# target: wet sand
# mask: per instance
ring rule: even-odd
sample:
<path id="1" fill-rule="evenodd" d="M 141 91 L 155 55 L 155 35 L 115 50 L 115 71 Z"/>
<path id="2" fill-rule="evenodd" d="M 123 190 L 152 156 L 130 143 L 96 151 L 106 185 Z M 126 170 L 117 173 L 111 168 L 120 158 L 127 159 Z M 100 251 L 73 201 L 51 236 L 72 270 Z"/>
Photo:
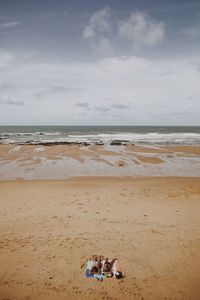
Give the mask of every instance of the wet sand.
<path id="1" fill-rule="evenodd" d="M 84 146 L 76 145 L 56 145 L 52 146 L 30 145 L 0 145 L 0 180 L 5 180 L 21 178 L 22 179 L 61 179 L 80 176 L 130 176 L 134 177 L 155 176 L 163 176 L 200 177 L 200 147 L 188 146 L 155 146 L 148 147 L 132 145 L 122 145 L 118 146 L 104 145 L 101 146 L 97 145 Z"/>
<path id="2" fill-rule="evenodd" d="M 154 178 L 109 178 L 86 177 L 59 181 L 26 181 L 22 180 L 8 181 L 0 181 L 0 299 L 97 299 L 181 299 L 199 300 L 200 289 L 200 178 Z M 108 279 L 101 282 L 85 278 L 81 266 L 87 258 L 94 254 L 100 254 L 119 259 L 121 268 L 127 276 L 122 280 Z"/>

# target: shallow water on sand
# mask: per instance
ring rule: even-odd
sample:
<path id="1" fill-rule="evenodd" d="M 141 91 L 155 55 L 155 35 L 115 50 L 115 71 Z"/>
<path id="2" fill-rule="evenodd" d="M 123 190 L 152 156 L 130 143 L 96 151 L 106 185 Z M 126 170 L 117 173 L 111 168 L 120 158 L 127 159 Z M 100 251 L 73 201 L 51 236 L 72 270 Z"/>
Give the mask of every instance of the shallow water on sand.
<path id="1" fill-rule="evenodd" d="M 93 145 L 83 147 L 76 145 L 42 146 L 24 145 L 20 146 L 10 145 L 0 145 L 0 180 L 4 180 L 20 178 L 25 179 L 61 179 L 73 177 L 88 176 L 128 176 L 133 177 L 156 176 L 167 176 L 200 177 L 200 147 L 147 147 L 127 146 L 123 145 L 119 146 L 109 146 L 111 145 L 97 146 Z"/>

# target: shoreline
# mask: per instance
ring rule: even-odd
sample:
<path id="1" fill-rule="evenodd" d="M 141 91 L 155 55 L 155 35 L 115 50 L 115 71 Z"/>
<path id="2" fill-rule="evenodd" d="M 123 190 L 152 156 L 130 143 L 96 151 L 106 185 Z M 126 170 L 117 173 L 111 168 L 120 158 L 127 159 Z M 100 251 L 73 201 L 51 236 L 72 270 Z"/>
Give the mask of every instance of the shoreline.
<path id="1" fill-rule="evenodd" d="M 162 181 L 169 180 L 188 180 L 186 179 L 193 180 L 200 180 L 199 176 L 188 177 L 186 176 L 145 176 L 141 177 L 121 176 L 78 176 L 76 177 L 70 177 L 62 179 L 26 179 L 20 178 L 12 179 L 0 180 L 0 184 L 3 183 L 15 183 L 26 182 L 39 183 L 37 182 L 46 183 L 53 183 L 51 182 L 60 183 L 65 183 L 69 182 L 73 183 L 74 182 L 78 183 L 79 182 L 86 183 L 89 181 L 90 183 L 94 181 L 95 182 L 97 181 L 101 183 L 103 182 L 110 183 L 107 181 L 114 182 L 112 181 L 117 182 L 116 181 L 129 183 L 133 181 L 137 182 L 138 181 L 146 181 L 144 180 L 150 181 L 157 180 L 157 179 Z"/>

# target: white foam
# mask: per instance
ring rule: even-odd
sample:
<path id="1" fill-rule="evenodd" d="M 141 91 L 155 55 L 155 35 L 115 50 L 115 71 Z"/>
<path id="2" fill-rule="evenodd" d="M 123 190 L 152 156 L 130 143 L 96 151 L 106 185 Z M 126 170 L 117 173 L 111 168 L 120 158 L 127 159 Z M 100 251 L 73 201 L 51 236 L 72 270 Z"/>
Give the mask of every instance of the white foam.
<path id="1" fill-rule="evenodd" d="M 87 134 L 71 134 L 67 135 L 66 133 L 58 132 L 40 132 L 30 133 L 1 133 L 1 138 L 0 142 L 5 144 L 26 143 L 30 143 L 30 144 L 46 142 L 52 143 L 57 142 L 84 142 L 93 143 L 98 142 L 109 143 L 114 140 L 127 141 L 131 143 L 138 144 L 144 144 L 148 145 L 159 144 L 171 144 L 194 145 L 200 145 L 200 134 L 198 133 L 136 133 L 125 132 L 119 133 L 109 133 Z"/>

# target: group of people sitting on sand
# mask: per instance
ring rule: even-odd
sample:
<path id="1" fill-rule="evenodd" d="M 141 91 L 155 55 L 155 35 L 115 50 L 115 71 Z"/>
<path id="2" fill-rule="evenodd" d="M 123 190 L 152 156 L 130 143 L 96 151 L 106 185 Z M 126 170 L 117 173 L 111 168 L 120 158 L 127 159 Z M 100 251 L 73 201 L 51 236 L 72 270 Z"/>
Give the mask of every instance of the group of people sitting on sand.
<path id="1" fill-rule="evenodd" d="M 94 256 L 88 260 L 87 263 L 85 274 L 85 276 L 91 278 L 95 278 L 99 280 L 103 280 L 103 278 L 108 277 L 114 277 L 118 279 L 122 278 L 123 277 L 123 273 L 118 269 L 118 260 L 116 259 L 111 260 L 108 258 L 107 257 L 105 258 L 101 256 Z"/>

